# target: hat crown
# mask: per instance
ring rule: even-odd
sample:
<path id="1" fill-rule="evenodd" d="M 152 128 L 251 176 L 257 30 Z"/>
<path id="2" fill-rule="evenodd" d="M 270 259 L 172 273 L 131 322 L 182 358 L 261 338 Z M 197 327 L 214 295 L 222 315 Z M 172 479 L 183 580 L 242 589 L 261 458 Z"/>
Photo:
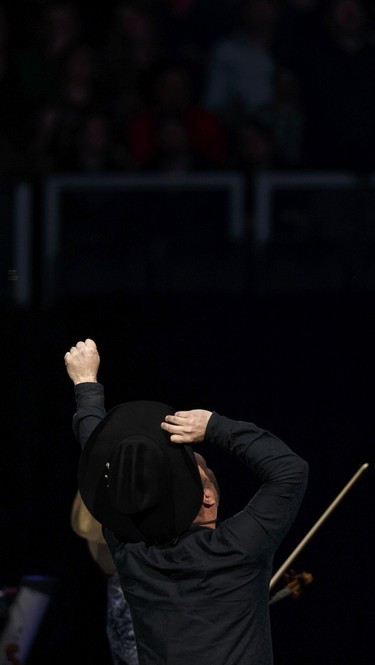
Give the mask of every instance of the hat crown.
<path id="1" fill-rule="evenodd" d="M 112 531 L 122 540 L 129 542 L 166 543 L 183 533 L 190 525 L 197 514 L 203 498 L 203 489 L 196 461 L 191 446 L 171 443 L 168 434 L 160 427 L 166 415 L 175 413 L 175 409 L 162 403 L 149 401 L 136 401 L 120 404 L 112 409 L 97 426 L 90 436 L 82 452 L 78 473 L 78 486 L 83 500 L 90 513 L 105 527 Z"/>
<path id="2" fill-rule="evenodd" d="M 111 504 L 115 510 L 128 515 L 139 513 L 153 508 L 158 505 L 164 500 L 166 484 L 166 478 L 169 474 L 169 466 L 166 458 L 156 441 L 145 435 L 133 435 L 127 437 L 117 445 L 109 461 L 107 486 L 109 493 Z"/>

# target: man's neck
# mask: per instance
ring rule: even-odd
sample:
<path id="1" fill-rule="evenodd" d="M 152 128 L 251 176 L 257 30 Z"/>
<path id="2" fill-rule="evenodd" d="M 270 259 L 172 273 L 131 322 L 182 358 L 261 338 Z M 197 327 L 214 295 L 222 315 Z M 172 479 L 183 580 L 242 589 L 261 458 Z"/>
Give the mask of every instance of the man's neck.
<path id="1" fill-rule="evenodd" d="M 216 528 L 217 522 L 219 520 L 215 519 L 212 519 L 214 520 L 199 521 L 195 521 L 193 524 L 193 526 L 206 526 L 213 529 Z"/>

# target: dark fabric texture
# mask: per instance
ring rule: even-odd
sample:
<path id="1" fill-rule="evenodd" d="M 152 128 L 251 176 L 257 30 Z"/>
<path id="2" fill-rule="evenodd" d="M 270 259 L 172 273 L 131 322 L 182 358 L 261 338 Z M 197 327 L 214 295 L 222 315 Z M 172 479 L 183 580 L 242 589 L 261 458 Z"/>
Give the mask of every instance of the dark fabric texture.
<path id="1" fill-rule="evenodd" d="M 214 413 L 209 421 L 205 437 L 249 466 L 263 484 L 243 510 L 214 529 L 194 527 L 172 545 L 164 548 L 120 542 L 112 532 L 104 530 L 132 616 L 140 665 L 272 665 L 272 648 L 269 615 L 269 584 L 274 553 L 290 527 L 297 513 L 307 482 L 307 464 L 275 436 L 251 423 L 234 421 Z M 98 417 L 99 388 L 94 388 L 95 395 L 86 387 L 77 386 L 78 408 L 73 424 L 82 446 L 89 429 L 84 392 L 96 405 L 91 424 L 94 428 Z"/>
<path id="2" fill-rule="evenodd" d="M 116 572 L 108 578 L 107 593 L 107 617 L 106 630 L 112 657 L 113 665 L 138 665 L 138 658 L 133 625 L 128 605 L 124 598 L 117 572 Z"/>

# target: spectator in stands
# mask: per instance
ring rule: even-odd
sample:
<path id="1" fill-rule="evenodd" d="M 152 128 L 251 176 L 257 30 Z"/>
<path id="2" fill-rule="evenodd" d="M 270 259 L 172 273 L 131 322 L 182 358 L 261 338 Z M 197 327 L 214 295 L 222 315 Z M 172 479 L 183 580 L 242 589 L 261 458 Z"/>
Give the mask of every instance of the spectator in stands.
<path id="1" fill-rule="evenodd" d="M 289 68 L 291 63 L 295 62 L 299 57 L 300 53 L 306 49 L 306 42 L 309 41 L 320 32 L 320 16 L 321 18 L 320 0 L 284 0 L 282 8 L 277 33 L 275 37 L 275 42 L 274 51 L 279 63 L 285 67 Z"/>
<path id="2" fill-rule="evenodd" d="M 22 131 L 25 143 L 35 143 L 35 133 L 39 124 L 39 115 L 42 109 L 58 104 L 61 100 L 61 93 L 62 77 L 65 70 L 67 59 L 78 46 L 83 44 L 83 29 L 81 16 L 73 3 L 63 0 L 53 0 L 49 3 L 39 3 L 31 9 L 26 2 L 22 16 L 22 24 L 17 15 L 13 16 L 12 31 L 16 44 L 14 55 L 17 72 L 13 83 L 22 92 L 24 117 L 23 122 L 19 122 L 18 131 Z"/>
<path id="3" fill-rule="evenodd" d="M 81 42 L 81 31 L 82 29 L 80 17 L 73 3 L 67 1 L 62 0 L 46 5 L 43 18 L 42 29 L 43 49 L 46 56 L 51 62 L 51 58 L 56 63 L 63 62 L 68 53 Z"/>
<path id="4" fill-rule="evenodd" d="M 174 173 L 184 173 L 196 171 L 214 170 L 216 166 L 213 160 L 194 148 L 190 140 L 187 129 L 181 118 L 177 116 L 162 116 L 156 126 L 154 138 L 155 142 L 155 149 L 152 158 L 144 163 L 144 170 L 153 170 Z"/>
<path id="5" fill-rule="evenodd" d="M 259 116 L 272 130 L 274 149 L 274 169 L 294 168 L 300 166 L 302 158 L 302 151 L 304 127 L 304 116 L 301 105 L 300 99 L 299 84 L 296 77 L 290 70 L 279 67 L 275 73 L 273 84 L 273 97 L 271 105 L 260 112 Z"/>
<path id="6" fill-rule="evenodd" d="M 106 74 L 106 90 L 109 95 L 115 94 L 135 88 L 143 88 L 149 81 L 155 68 L 160 61 L 162 48 L 162 40 L 158 25 L 151 11 L 147 11 L 137 0 L 124 0 L 117 3 L 114 9 L 103 51 L 103 58 L 105 62 Z"/>
<path id="7" fill-rule="evenodd" d="M 61 74 L 61 84 L 60 99 L 58 103 L 47 105 L 41 109 L 37 122 L 35 137 L 32 148 L 37 172 L 74 170 L 77 159 L 77 143 L 82 124 L 88 113 L 98 105 L 97 76 L 95 53 L 87 45 L 78 45 L 68 56 Z"/>
<path id="8" fill-rule="evenodd" d="M 61 75 L 61 101 L 69 107 L 81 108 L 90 106 L 96 98 L 97 90 L 97 74 L 95 52 L 86 45 L 79 45 L 72 51 L 67 59 Z"/>
<path id="9" fill-rule="evenodd" d="M 18 64 L 11 46 L 11 38 L 8 20 L 4 11 L 0 6 L 0 175 L 24 175 L 29 171 L 24 147 L 27 134 L 24 127 L 25 113 L 25 101 L 20 80 Z"/>
<path id="10" fill-rule="evenodd" d="M 81 126 L 78 129 L 76 143 L 76 154 L 72 161 L 72 169 L 85 172 L 108 172 L 128 170 L 134 166 L 133 162 L 127 150 L 125 145 L 114 141 L 112 127 L 110 119 L 103 112 L 94 110 L 83 118 Z"/>
<path id="11" fill-rule="evenodd" d="M 226 164 L 227 152 L 224 130 L 214 114 L 207 111 L 194 101 L 193 86 L 188 72 L 183 66 L 172 65 L 163 69 L 156 78 L 153 97 L 150 107 L 130 121 L 127 128 L 127 135 L 131 153 L 141 168 L 156 168 L 157 164 L 171 165 L 170 160 L 184 170 L 191 170 L 197 168 L 221 168 Z"/>
<path id="12" fill-rule="evenodd" d="M 299 79 L 302 95 L 303 111 L 306 119 L 304 163 L 308 168 L 347 170 L 366 172 L 375 167 L 375 81 L 373 73 L 375 69 L 375 45 L 369 38 L 369 21 L 366 6 L 361 0 L 330 0 L 324 8 L 321 25 L 321 30 L 299 53 L 299 57 L 290 63 Z"/>
<path id="13" fill-rule="evenodd" d="M 226 36 L 236 24 L 238 0 L 180 0 L 160 0 L 157 4 L 159 11 L 159 19 L 162 23 L 163 27 L 164 50 L 166 50 L 167 59 L 183 61 L 189 67 L 189 71 L 193 74 L 195 82 L 201 91 L 208 54 L 216 42 Z"/>
<path id="14" fill-rule="evenodd" d="M 278 3 L 274 0 L 246 0 L 242 4 L 239 18 L 240 28 L 233 36 L 219 41 L 214 48 L 209 62 L 207 82 L 204 94 L 204 104 L 207 109 L 233 118 L 233 112 L 245 114 L 254 114 L 260 109 L 271 104 L 273 92 L 272 84 L 275 68 L 275 61 L 272 51 L 273 42 L 277 29 L 279 17 Z"/>

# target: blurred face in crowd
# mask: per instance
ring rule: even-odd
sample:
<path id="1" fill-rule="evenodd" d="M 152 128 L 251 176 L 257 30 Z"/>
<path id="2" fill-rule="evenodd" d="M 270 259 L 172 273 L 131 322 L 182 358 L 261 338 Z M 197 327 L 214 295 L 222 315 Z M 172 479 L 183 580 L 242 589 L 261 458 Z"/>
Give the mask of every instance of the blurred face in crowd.
<path id="1" fill-rule="evenodd" d="M 303 11 L 308 11 L 315 8 L 318 4 L 318 0 L 289 0 L 290 4 L 294 5 L 294 6 Z"/>
<path id="2" fill-rule="evenodd" d="M 62 47 L 73 42 L 79 34 L 80 28 L 78 18 L 72 6 L 68 3 L 61 2 L 51 6 L 47 11 L 46 18 L 47 25 L 46 28 L 48 32 L 47 36 L 48 36 L 51 42 L 56 44 L 56 48 Z"/>
<path id="3" fill-rule="evenodd" d="M 108 125 L 106 119 L 100 115 L 93 115 L 88 118 L 84 131 L 84 144 L 99 149 L 105 148 L 109 144 L 110 138 Z"/>
<path id="4" fill-rule="evenodd" d="M 159 144 L 160 150 L 163 154 L 174 155 L 182 154 L 189 149 L 189 142 L 186 130 L 179 118 L 169 117 L 164 119 L 159 128 Z"/>
<path id="5" fill-rule="evenodd" d="M 328 13 L 328 23 L 332 31 L 348 37 L 353 36 L 362 31 L 366 24 L 366 15 L 364 6 L 360 0 L 334 0 L 331 4 Z"/>
<path id="6" fill-rule="evenodd" d="M 67 72 L 69 77 L 74 79 L 83 80 L 90 79 L 94 73 L 94 66 L 93 57 L 90 49 L 83 46 L 74 50 L 69 59 L 67 65 Z"/>
<path id="7" fill-rule="evenodd" d="M 148 17 L 141 12 L 132 2 L 123 2 L 118 5 L 116 13 L 117 25 L 120 32 L 132 39 L 138 40 L 147 37 L 149 32 Z"/>
<path id="8" fill-rule="evenodd" d="M 274 0 L 248 0 L 244 3 L 243 10 L 243 19 L 245 28 L 250 34 L 259 35 L 267 34 L 274 31 L 278 20 L 279 12 L 278 3 Z"/>
<path id="9" fill-rule="evenodd" d="M 171 68 L 162 73 L 157 83 L 157 91 L 156 89 L 157 102 L 163 112 L 172 112 L 184 109 L 189 102 L 191 97 L 191 93 L 190 82 L 188 76 L 184 70 L 177 68 Z"/>

